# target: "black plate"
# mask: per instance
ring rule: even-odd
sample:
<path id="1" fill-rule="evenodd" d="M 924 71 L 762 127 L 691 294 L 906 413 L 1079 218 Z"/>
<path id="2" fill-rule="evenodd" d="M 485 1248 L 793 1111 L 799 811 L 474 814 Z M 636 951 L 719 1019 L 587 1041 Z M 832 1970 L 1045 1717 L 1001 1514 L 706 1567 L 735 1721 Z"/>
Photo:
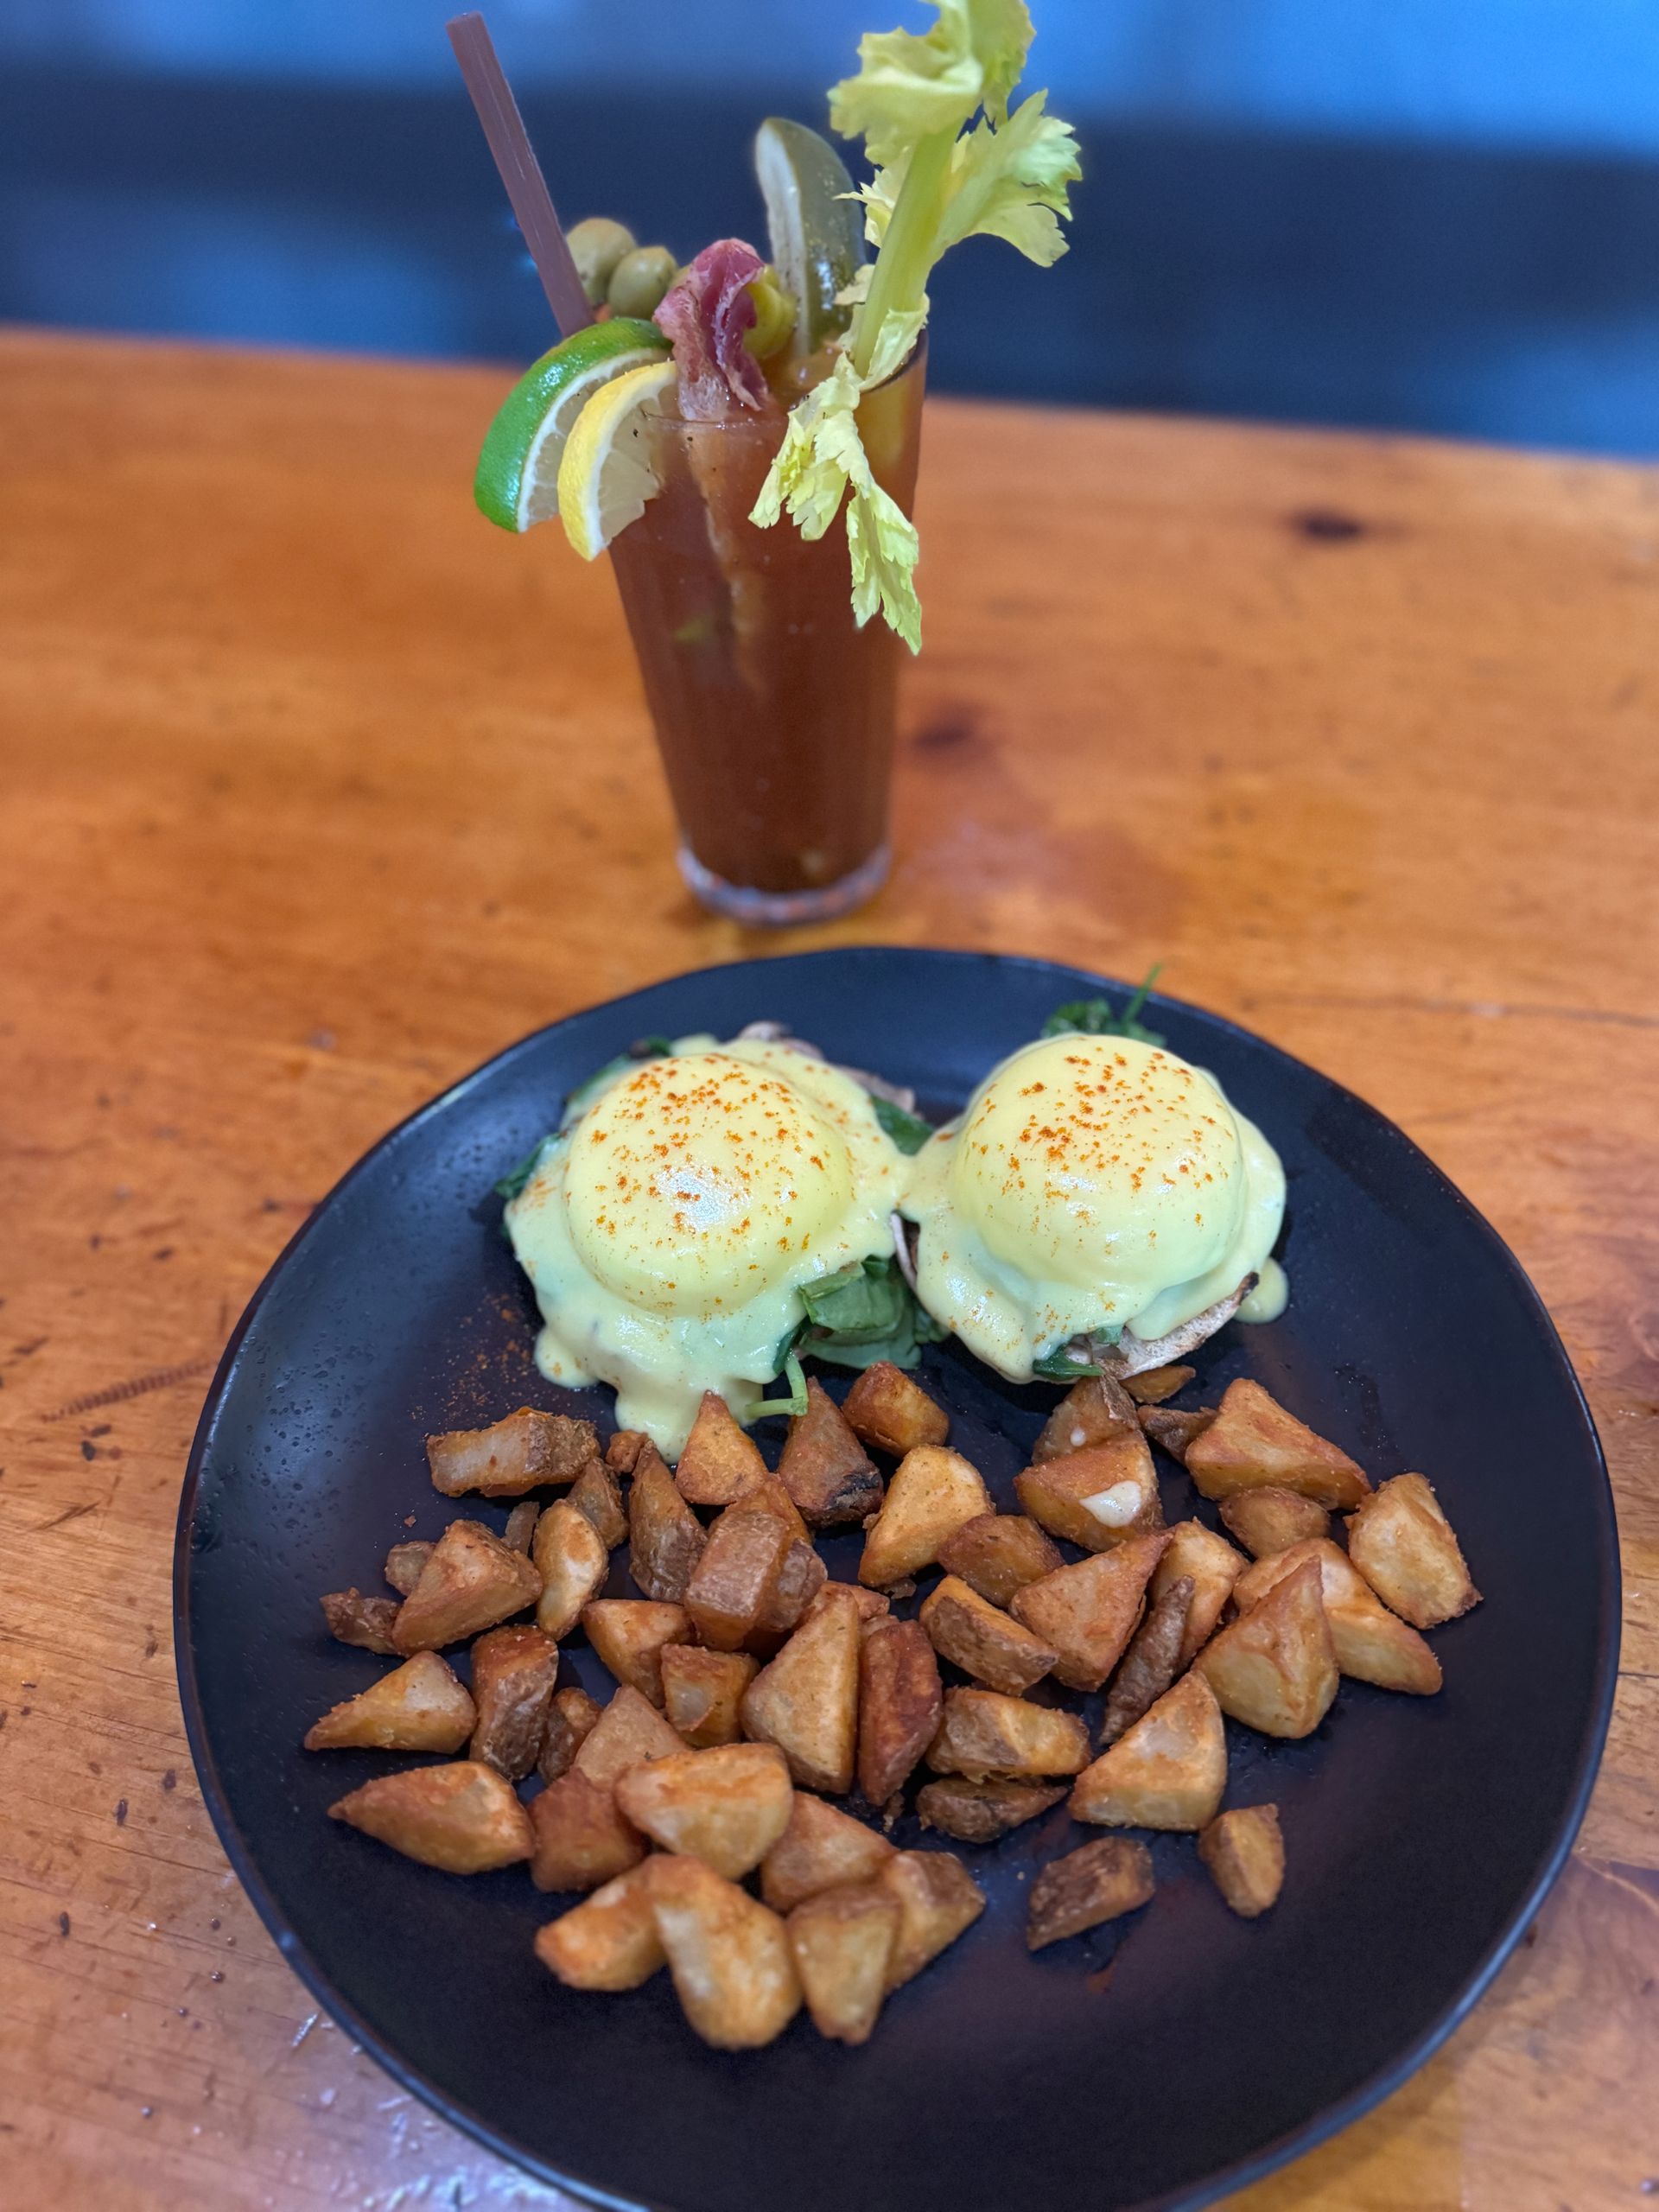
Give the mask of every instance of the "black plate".
<path id="1" fill-rule="evenodd" d="M 423 1869 L 324 1819 L 331 1799 L 389 1764 L 372 1754 L 302 1755 L 304 1727 L 381 1664 L 324 1638 L 316 1597 L 353 1580 L 372 1591 L 388 1544 L 452 1518 L 424 1474 L 423 1433 L 564 1398 L 534 1376 L 531 1318 L 488 1187 L 545 1130 L 561 1093 L 635 1038 L 780 1018 L 839 1058 L 912 1084 L 934 1109 L 960 1104 L 987 1068 L 1097 980 L 1039 962 L 899 950 L 850 950 L 728 966 L 669 982 L 531 1036 L 392 1132 L 340 1185 L 281 1257 L 232 1338 L 200 1421 L 182 1500 L 175 1573 L 178 1661 L 191 1742 L 209 1807 L 232 1861 L 283 1950 L 322 2004 L 401 2081 L 492 2148 L 599 2202 L 695 2212 L 963 2212 L 1027 2199 L 1108 2212 L 1198 2205 L 1311 2145 L 1400 2083 L 1484 1990 L 1561 1866 L 1583 1811 L 1606 1727 L 1615 1668 L 1618 1574 L 1611 1496 L 1595 1434 L 1566 1355 L 1532 1288 L 1496 1235 L 1400 1130 L 1330 1081 L 1224 1021 L 1162 999 L 1148 1018 L 1268 1132 L 1288 1168 L 1291 1306 L 1274 1325 L 1230 1329 L 1198 1356 L 1204 1398 L 1246 1370 L 1378 1475 L 1426 1471 L 1444 1497 L 1486 1602 L 1435 1637 L 1447 1686 L 1426 1701 L 1349 1684 L 1314 1738 L 1276 1745 L 1230 1725 L 1230 1802 L 1279 1802 L 1289 1859 L 1283 1901 L 1260 1923 L 1230 1916 L 1183 1836 L 1157 1841 L 1158 1897 L 1137 1919 L 1027 1957 L 1021 1929 L 1028 1880 L 1040 1862 L 1085 1839 L 1063 1809 L 969 1859 L 990 1906 L 948 1956 L 889 2002 L 872 2043 L 856 2052 L 821 2042 L 803 2018 L 766 2052 L 732 2058 L 696 2043 L 664 1975 L 626 1998 L 568 1993 L 532 1961 L 530 1935 L 550 1913 L 518 1869 L 465 1881 Z M 930 1353 L 926 1376 L 1003 1505 L 1052 1391 L 1007 1389 L 948 1346 Z M 1165 1484 L 1171 1519 L 1192 1509 L 1179 1477 Z"/>

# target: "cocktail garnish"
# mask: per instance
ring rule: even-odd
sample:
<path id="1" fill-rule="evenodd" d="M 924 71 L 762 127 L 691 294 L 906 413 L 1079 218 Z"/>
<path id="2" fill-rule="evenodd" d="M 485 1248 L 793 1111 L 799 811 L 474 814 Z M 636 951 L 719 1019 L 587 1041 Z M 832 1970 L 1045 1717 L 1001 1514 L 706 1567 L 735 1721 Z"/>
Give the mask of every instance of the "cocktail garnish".
<path id="1" fill-rule="evenodd" d="M 671 341 L 679 378 L 678 407 L 687 420 L 719 419 L 740 407 L 757 410 L 767 403 L 768 389 L 761 365 L 743 341 L 756 321 L 756 305 L 747 286 L 765 272 L 766 264 L 751 245 L 729 238 L 706 247 L 690 264 L 658 307 L 653 320 Z"/>

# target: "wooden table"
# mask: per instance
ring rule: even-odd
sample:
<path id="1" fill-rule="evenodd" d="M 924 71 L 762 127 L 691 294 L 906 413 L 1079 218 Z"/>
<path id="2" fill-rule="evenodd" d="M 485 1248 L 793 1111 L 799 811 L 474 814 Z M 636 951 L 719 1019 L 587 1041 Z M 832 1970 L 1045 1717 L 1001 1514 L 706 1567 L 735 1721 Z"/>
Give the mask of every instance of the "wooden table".
<path id="1" fill-rule="evenodd" d="M 305 1212 L 389 1123 L 526 1029 L 652 977 L 773 947 L 694 909 L 672 873 L 669 818 L 608 575 L 580 566 L 552 531 L 518 544 L 471 512 L 469 473 L 499 375 L 12 336 L 0 344 L 0 2202 L 100 2211 L 557 2204 L 414 2104 L 315 2012 L 239 1895 L 197 1796 L 175 1694 L 168 1580 L 178 1483 L 204 1387 L 234 1316 Z M 1590 1395 L 1618 1487 L 1628 1586 L 1624 1675 L 1601 1783 L 1570 1869 L 1492 1993 L 1436 2061 L 1344 2137 L 1236 2201 L 1256 2212 L 1635 2212 L 1659 2170 L 1659 1045 L 1654 826 L 1659 804 L 1659 474 L 1412 442 L 936 404 L 922 501 L 928 645 L 906 694 L 893 887 L 868 913 L 792 942 L 906 941 L 1051 954 L 1134 977 L 1160 958 L 1168 988 L 1243 1020 L 1368 1096 L 1421 1141 L 1515 1246 L 1556 1315 Z"/>

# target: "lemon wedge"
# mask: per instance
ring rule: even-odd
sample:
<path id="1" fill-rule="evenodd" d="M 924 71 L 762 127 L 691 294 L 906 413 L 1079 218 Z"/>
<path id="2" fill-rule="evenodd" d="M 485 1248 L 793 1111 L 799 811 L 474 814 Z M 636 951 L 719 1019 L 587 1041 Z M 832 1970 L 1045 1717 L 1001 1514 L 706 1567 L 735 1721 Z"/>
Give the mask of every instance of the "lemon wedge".
<path id="1" fill-rule="evenodd" d="M 633 367 L 601 387 L 586 401 L 569 431 L 560 462 L 557 484 L 559 512 L 570 543 L 585 560 L 594 560 L 623 529 L 638 518 L 661 486 L 652 460 L 649 423 L 677 374 L 671 359 Z"/>
<path id="2" fill-rule="evenodd" d="M 521 378 L 499 411 L 484 442 L 475 476 L 474 498 L 480 511 L 499 527 L 519 533 L 549 518 L 556 512 L 557 470 L 567 434 L 586 401 L 600 385 L 636 366 L 666 358 L 669 341 L 651 322 L 613 317 L 581 330 L 547 353 Z"/>

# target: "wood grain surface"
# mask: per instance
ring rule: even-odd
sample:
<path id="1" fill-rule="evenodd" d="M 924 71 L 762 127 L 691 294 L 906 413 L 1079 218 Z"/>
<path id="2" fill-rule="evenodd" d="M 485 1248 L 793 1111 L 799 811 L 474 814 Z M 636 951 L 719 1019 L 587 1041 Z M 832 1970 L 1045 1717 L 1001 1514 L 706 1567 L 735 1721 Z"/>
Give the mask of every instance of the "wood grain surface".
<path id="1" fill-rule="evenodd" d="M 582 569 L 550 530 L 518 543 L 472 512 L 472 459 L 504 379 L 485 373 L 11 336 L 0 349 L 0 2202 L 115 2212 L 560 2205 L 425 2113 L 315 2012 L 228 1873 L 195 1788 L 177 1706 L 169 1634 L 169 1558 L 181 1472 L 207 1377 L 240 1306 L 307 1211 L 388 1124 L 528 1028 L 664 974 L 776 947 L 696 911 L 671 872 L 670 823 L 608 573 Z M 893 887 L 853 921 L 787 941 L 926 943 L 1053 955 L 1133 977 L 1160 958 L 1168 988 L 1242 1020 L 1370 1097 L 1426 1147 L 1520 1253 L 1567 1337 L 1613 1465 L 1628 1580 L 1623 1681 L 1603 1776 L 1573 1861 L 1522 1949 L 1441 2056 L 1368 2120 L 1236 2202 L 1264 2212 L 1624 2212 L 1659 2192 L 1659 473 L 1412 442 L 933 403 L 921 502 L 928 648 L 907 682 Z"/>

